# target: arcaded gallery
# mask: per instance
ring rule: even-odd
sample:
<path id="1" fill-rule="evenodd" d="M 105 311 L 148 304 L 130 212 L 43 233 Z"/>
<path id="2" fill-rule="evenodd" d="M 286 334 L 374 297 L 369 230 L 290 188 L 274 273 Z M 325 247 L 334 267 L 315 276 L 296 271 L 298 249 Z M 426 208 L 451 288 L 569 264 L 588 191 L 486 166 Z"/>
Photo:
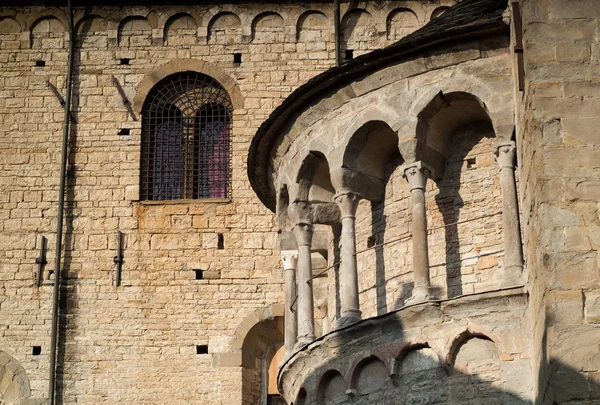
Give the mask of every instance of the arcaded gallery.
<path id="1" fill-rule="evenodd" d="M 593 0 L 498 0 L 268 1 L 4 0 L 0 6 L 0 405 L 138 404 L 261 405 L 600 405 L 600 168 L 600 2 Z"/>

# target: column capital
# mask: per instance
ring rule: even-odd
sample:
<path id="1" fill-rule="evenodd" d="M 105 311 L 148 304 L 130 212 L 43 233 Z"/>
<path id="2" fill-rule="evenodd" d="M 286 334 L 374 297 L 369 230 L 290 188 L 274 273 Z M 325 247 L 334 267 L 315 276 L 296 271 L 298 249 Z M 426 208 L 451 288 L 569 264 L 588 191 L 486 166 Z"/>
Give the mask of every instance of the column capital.
<path id="1" fill-rule="evenodd" d="M 433 171 L 431 167 L 421 161 L 411 163 L 404 166 L 402 170 L 403 172 L 403 177 L 408 181 L 411 191 L 417 189 L 425 190 L 426 183 L 428 178 L 432 176 Z"/>
<path id="2" fill-rule="evenodd" d="M 298 247 L 303 246 L 308 246 L 310 247 L 312 243 L 312 239 L 314 228 L 312 224 L 303 222 L 299 222 L 294 227 L 294 234 L 297 241 Z"/>
<path id="3" fill-rule="evenodd" d="M 298 200 L 291 203 L 288 208 L 288 213 L 290 220 L 292 224 L 301 223 L 312 223 L 312 217 L 311 204 L 307 201 Z"/>
<path id="4" fill-rule="evenodd" d="M 348 218 L 354 218 L 358 207 L 358 204 L 362 198 L 361 194 L 350 191 L 341 191 L 343 192 L 336 193 L 333 199 L 337 204 L 340 209 L 341 213 L 341 219 Z"/>
<path id="5" fill-rule="evenodd" d="M 282 251 L 281 252 L 281 256 L 283 264 L 284 271 L 292 270 L 296 270 L 297 264 L 298 255 L 298 251 L 296 250 L 284 250 Z"/>
<path id="6" fill-rule="evenodd" d="M 495 154 L 496 156 L 496 160 L 498 163 L 501 172 L 505 168 L 515 169 L 516 145 L 514 141 L 506 141 L 508 142 L 498 143 Z"/>

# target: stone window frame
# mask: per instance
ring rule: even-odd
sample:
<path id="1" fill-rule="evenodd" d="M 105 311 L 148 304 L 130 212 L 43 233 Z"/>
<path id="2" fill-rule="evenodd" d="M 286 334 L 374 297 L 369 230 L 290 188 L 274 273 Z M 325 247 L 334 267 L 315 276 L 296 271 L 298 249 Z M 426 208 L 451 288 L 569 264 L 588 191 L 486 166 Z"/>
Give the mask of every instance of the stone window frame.
<path id="1" fill-rule="evenodd" d="M 215 80 L 223 89 L 228 94 L 232 109 L 231 116 L 231 123 L 235 122 L 236 114 L 244 114 L 244 100 L 239 86 L 235 80 L 224 71 L 216 66 L 200 60 L 188 59 L 175 59 L 147 73 L 143 78 L 137 87 L 132 103 L 133 109 L 139 116 L 143 116 L 143 109 L 148 96 L 156 85 L 162 80 L 171 75 L 188 71 L 203 74 Z M 231 191 L 231 172 L 230 174 L 230 192 L 227 198 L 212 198 L 190 199 L 185 198 L 173 200 L 147 200 L 140 198 L 139 203 L 145 205 L 161 205 L 199 203 L 230 203 L 232 198 Z M 232 124 L 231 138 L 235 136 L 235 126 Z M 233 144 L 233 138 L 229 142 Z"/>

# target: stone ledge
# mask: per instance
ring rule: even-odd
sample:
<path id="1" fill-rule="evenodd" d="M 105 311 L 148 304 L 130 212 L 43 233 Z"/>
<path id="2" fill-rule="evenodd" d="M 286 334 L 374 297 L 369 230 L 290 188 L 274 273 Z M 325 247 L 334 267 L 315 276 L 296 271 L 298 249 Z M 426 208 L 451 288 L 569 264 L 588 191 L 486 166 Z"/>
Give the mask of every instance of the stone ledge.
<path id="1" fill-rule="evenodd" d="M 208 204 L 227 203 L 231 203 L 233 199 L 227 198 L 202 198 L 200 199 L 192 199 L 170 200 L 153 200 L 137 201 L 136 203 L 140 205 L 146 205 L 150 206 L 159 205 L 165 205 L 188 204 Z"/>

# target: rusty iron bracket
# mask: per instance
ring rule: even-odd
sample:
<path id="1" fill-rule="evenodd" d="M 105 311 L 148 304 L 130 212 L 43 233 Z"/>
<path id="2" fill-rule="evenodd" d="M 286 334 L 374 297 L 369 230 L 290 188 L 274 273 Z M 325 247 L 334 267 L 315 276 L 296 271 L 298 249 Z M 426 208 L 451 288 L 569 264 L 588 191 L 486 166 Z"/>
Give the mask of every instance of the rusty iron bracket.
<path id="1" fill-rule="evenodd" d="M 120 286 L 121 282 L 122 265 L 124 261 L 123 253 L 124 245 L 124 235 L 120 230 L 118 233 L 117 250 L 117 254 L 113 260 L 117 267 L 115 277 L 115 286 Z"/>
<path id="2" fill-rule="evenodd" d="M 38 267 L 37 272 L 37 278 L 36 282 L 38 287 L 42 286 L 43 282 L 43 274 L 45 266 L 47 263 L 46 255 L 47 247 L 47 238 L 41 235 L 40 239 L 40 252 L 38 256 L 35 261 Z"/>
<path id="3" fill-rule="evenodd" d="M 123 103 L 134 121 L 138 121 L 132 107 L 131 103 L 128 99 L 122 87 L 117 78 L 113 75 L 112 77 L 112 81 L 120 95 Z"/>
<path id="4" fill-rule="evenodd" d="M 47 81 L 47 85 L 51 90 L 55 96 L 58 100 L 60 104 L 64 109 L 65 106 L 65 101 L 64 99 L 56 87 L 49 81 Z M 70 116 L 71 120 L 73 123 L 77 123 L 72 111 L 70 111 Z"/>

